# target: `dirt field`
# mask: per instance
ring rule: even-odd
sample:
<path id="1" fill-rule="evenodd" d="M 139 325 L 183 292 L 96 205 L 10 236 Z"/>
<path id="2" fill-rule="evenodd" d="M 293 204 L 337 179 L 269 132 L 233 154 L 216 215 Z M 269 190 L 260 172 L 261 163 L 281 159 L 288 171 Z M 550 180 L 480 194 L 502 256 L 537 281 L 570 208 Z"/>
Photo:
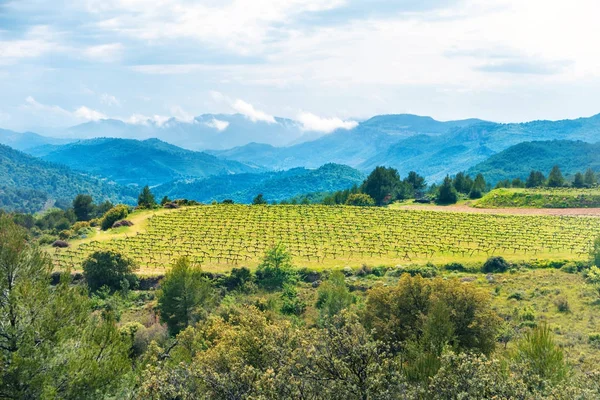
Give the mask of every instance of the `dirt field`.
<path id="1" fill-rule="evenodd" d="M 396 206 L 395 209 L 419 210 L 474 213 L 487 214 L 531 215 L 571 216 L 589 216 L 600 217 L 600 208 L 592 208 L 586 209 L 582 208 L 548 209 L 507 208 L 498 208 L 490 209 L 474 208 L 467 205 L 435 206 L 436 205 L 408 205 L 404 206 Z"/>

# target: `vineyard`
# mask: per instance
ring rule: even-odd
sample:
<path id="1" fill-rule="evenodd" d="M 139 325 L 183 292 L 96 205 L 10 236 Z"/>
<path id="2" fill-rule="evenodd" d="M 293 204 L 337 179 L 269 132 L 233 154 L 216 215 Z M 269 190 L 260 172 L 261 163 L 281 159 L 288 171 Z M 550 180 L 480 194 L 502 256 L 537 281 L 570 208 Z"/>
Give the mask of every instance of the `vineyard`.
<path id="1" fill-rule="evenodd" d="M 495 189 L 478 201 L 474 206 L 484 208 L 520 207 L 531 208 L 595 208 L 600 207 L 600 190 L 597 188 L 584 189 L 566 188 L 533 188 L 531 189 Z"/>
<path id="2" fill-rule="evenodd" d="M 94 251 L 112 249 L 135 259 L 145 273 L 160 272 L 176 258 L 186 256 L 209 270 L 224 270 L 237 265 L 256 266 L 267 248 L 277 243 L 285 244 L 298 266 L 354 266 L 364 263 L 397 264 L 418 262 L 481 261 L 492 255 L 501 255 L 511 259 L 560 258 L 580 259 L 588 255 L 593 237 L 600 235 L 600 218 L 583 217 L 529 216 L 494 215 L 414 210 L 398 210 L 370 207 L 324 206 L 268 206 L 215 205 L 184 208 L 154 215 L 148 219 L 146 228 L 137 233 L 105 241 L 89 240 L 66 249 L 52 250 L 57 267 L 77 267 L 84 258 Z"/>

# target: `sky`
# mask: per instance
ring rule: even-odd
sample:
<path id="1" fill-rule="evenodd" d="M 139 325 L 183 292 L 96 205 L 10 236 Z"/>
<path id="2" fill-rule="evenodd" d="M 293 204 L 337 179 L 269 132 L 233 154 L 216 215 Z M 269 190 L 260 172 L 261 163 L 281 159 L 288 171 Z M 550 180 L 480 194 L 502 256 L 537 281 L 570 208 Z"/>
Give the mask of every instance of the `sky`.
<path id="1" fill-rule="evenodd" d="M 187 122 L 204 113 L 241 113 L 252 121 L 274 121 L 275 116 L 296 119 L 308 129 L 327 131 L 355 126 L 356 122 L 378 114 L 411 113 L 447 120 L 475 117 L 501 122 L 574 118 L 600 113 L 600 53 L 595 39 L 600 38 L 600 2 L 593 0 L 313 0 L 0 0 L 0 128 L 23 130 L 64 127 L 105 118 L 119 119 L 133 124 L 151 120 L 161 123 L 171 117 Z"/>

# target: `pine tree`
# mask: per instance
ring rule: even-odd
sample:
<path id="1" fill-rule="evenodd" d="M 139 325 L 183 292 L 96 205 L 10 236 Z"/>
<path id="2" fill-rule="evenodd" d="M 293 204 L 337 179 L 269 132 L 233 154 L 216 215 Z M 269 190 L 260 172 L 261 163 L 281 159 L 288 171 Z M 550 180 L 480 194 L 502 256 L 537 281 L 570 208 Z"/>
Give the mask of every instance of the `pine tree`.
<path id="1" fill-rule="evenodd" d="M 458 200 L 458 196 L 457 192 L 452 183 L 452 179 L 447 175 L 439 189 L 437 200 L 438 204 L 455 204 Z"/>
<path id="2" fill-rule="evenodd" d="M 147 208 L 147 209 L 155 207 L 156 205 L 155 197 L 154 196 L 150 190 L 149 186 L 146 185 L 142 190 L 139 196 L 138 197 L 138 206 L 141 208 Z"/>
<path id="3" fill-rule="evenodd" d="M 548 180 L 548 186 L 551 187 L 560 187 L 564 186 L 564 178 L 560 169 L 556 164 L 552 169 L 549 175 Z"/>
<path id="4" fill-rule="evenodd" d="M 484 192 L 485 192 L 486 184 L 485 180 L 482 174 L 478 174 L 475 179 L 473 185 L 469 194 L 470 199 L 477 199 L 482 197 Z"/>
<path id="5" fill-rule="evenodd" d="M 586 172 L 585 174 L 584 181 L 586 185 L 591 187 L 592 186 L 597 183 L 596 177 L 593 170 L 590 167 Z"/>
<path id="6" fill-rule="evenodd" d="M 575 175 L 573 183 L 573 187 L 577 188 L 581 188 L 585 187 L 584 175 L 582 173 L 578 172 Z"/>

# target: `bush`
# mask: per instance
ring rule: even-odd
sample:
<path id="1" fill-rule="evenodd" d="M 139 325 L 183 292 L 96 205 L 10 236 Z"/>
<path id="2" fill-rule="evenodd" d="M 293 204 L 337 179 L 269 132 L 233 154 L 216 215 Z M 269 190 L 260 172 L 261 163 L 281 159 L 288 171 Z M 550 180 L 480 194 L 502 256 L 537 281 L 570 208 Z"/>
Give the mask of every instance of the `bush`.
<path id="1" fill-rule="evenodd" d="M 510 268 L 510 264 L 502 257 L 490 257 L 484 264 L 482 268 L 482 272 L 487 273 L 499 273 L 506 272 Z"/>
<path id="2" fill-rule="evenodd" d="M 281 310 L 282 313 L 288 315 L 294 315 L 299 316 L 304 312 L 306 308 L 306 304 L 298 296 L 297 291 L 294 285 L 286 283 L 281 294 L 282 305 Z"/>
<path id="3" fill-rule="evenodd" d="M 349 290 L 345 283 L 345 278 L 342 272 L 337 271 L 332 273 L 329 279 L 323 283 L 322 283 L 317 292 L 318 296 L 316 307 L 321 311 L 321 317 L 331 318 L 342 310 L 347 308 L 355 301 L 355 297 Z"/>
<path id="4" fill-rule="evenodd" d="M 137 285 L 138 279 L 134 272 L 137 268 L 134 262 L 119 253 L 111 251 L 97 251 L 90 255 L 83 263 L 83 273 L 89 289 L 92 294 L 104 286 L 108 287 L 110 291 L 115 291 L 123 288 L 124 284 L 131 289 Z"/>
<path id="5" fill-rule="evenodd" d="M 453 263 L 446 264 L 444 267 L 445 270 L 452 271 L 457 271 L 462 272 L 466 271 L 466 269 L 464 265 L 460 263 L 453 262 Z"/>
<path id="6" fill-rule="evenodd" d="M 112 228 L 125 227 L 129 227 L 134 225 L 131 221 L 125 220 L 121 220 L 116 222 L 112 225 Z"/>
<path id="7" fill-rule="evenodd" d="M 255 274 L 258 285 L 267 290 L 279 290 L 287 283 L 295 283 L 298 278 L 297 274 L 293 269 L 290 255 L 282 244 L 279 244 L 268 250 L 264 257 Z"/>
<path id="8" fill-rule="evenodd" d="M 107 230 L 111 228 L 116 221 L 122 220 L 127 217 L 129 210 L 127 206 L 120 204 L 107 211 L 103 217 L 101 224 L 101 230 Z"/>
<path id="9" fill-rule="evenodd" d="M 561 271 L 572 274 L 579 272 L 579 268 L 577 264 L 573 262 L 570 262 L 561 267 Z"/>
<path id="10" fill-rule="evenodd" d="M 345 204 L 347 205 L 354 206 L 374 206 L 375 202 L 372 197 L 367 194 L 361 193 L 358 193 L 354 194 L 350 194 Z"/>
<path id="11" fill-rule="evenodd" d="M 600 333 L 593 333 L 595 334 L 590 334 L 588 337 L 588 344 L 593 347 L 599 349 L 600 349 Z"/>
<path id="12" fill-rule="evenodd" d="M 45 245 L 54 243 L 56 241 L 56 237 L 53 236 L 48 234 L 44 234 L 39 237 L 38 242 L 41 245 Z"/>
<path id="13" fill-rule="evenodd" d="M 554 302 L 559 312 L 567 313 L 570 312 L 570 307 L 567 298 L 563 296 L 562 296 L 555 299 Z"/>
<path id="14" fill-rule="evenodd" d="M 513 292 L 506 298 L 509 299 L 514 299 L 518 301 L 520 301 L 524 299 L 524 296 L 523 292 Z"/>
<path id="15" fill-rule="evenodd" d="M 59 248 L 65 248 L 69 247 L 69 244 L 66 242 L 62 240 L 57 240 L 52 243 L 52 247 Z"/>
<path id="16" fill-rule="evenodd" d="M 252 274 L 250 270 L 244 266 L 240 268 L 233 268 L 228 276 L 222 279 L 222 284 L 226 289 L 230 291 L 238 289 L 243 287 L 247 283 L 252 281 Z"/>

